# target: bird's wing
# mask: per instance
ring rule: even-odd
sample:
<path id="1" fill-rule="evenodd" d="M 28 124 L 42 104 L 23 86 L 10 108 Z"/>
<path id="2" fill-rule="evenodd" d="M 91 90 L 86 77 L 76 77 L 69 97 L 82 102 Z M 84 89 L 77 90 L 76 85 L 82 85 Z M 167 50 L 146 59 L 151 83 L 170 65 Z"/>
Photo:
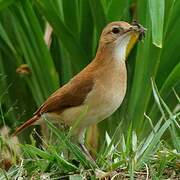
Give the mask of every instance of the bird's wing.
<path id="1" fill-rule="evenodd" d="M 88 93 L 92 90 L 94 83 L 92 78 L 87 78 L 89 77 L 82 79 L 76 78 L 71 81 L 66 85 L 59 89 L 49 97 L 35 113 L 35 115 L 41 114 L 49 112 L 56 112 L 60 113 L 61 112 L 67 108 L 81 105 L 84 101 L 85 100 Z"/>
<path id="2" fill-rule="evenodd" d="M 16 135 L 24 129 L 30 126 L 40 119 L 41 115 L 44 113 L 51 112 L 55 112 L 60 113 L 67 108 L 81 105 L 84 101 L 89 92 L 92 90 L 94 84 L 93 79 L 91 76 L 87 76 L 84 78 L 80 78 L 83 76 L 72 79 L 68 84 L 67 84 L 59 89 L 48 98 L 40 107 L 34 114 L 34 116 L 19 127 L 17 128 L 13 134 L 14 137 Z"/>

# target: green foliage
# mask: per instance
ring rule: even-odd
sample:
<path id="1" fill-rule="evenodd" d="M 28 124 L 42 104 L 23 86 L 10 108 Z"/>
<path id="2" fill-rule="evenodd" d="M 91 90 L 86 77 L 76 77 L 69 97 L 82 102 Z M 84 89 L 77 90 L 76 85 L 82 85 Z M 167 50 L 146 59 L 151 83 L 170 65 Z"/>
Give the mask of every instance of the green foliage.
<path id="1" fill-rule="evenodd" d="M 152 25 L 152 36 L 153 42 L 157 47 L 162 48 L 163 31 L 164 16 L 164 12 L 165 4 L 164 0 L 160 1 L 153 0 L 149 0 L 149 7 L 151 19 Z M 162 8 L 159 8 L 160 7 Z"/>

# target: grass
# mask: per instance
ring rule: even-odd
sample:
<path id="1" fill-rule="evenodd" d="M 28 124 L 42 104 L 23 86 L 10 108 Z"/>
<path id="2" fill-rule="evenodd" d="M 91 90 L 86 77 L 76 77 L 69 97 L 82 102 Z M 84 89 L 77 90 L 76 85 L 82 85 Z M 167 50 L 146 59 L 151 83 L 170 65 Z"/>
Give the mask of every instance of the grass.
<path id="1" fill-rule="evenodd" d="M 113 179 L 118 177 L 130 179 L 136 178 L 167 179 L 179 179 L 179 154 L 180 150 L 179 127 L 179 96 L 180 84 L 179 77 L 180 67 L 178 50 L 180 46 L 179 36 L 180 20 L 179 12 L 180 6 L 180 1 L 164 0 L 160 1 L 154 0 L 126 0 L 75 0 L 71 2 L 64 0 L 22 0 L 0 0 L 0 128 L 0 179 L 10 179 L 19 177 L 39 179 L 57 179 L 61 177 L 65 179 L 82 179 L 86 177 L 93 179 L 102 176 L 109 176 Z M 51 132 L 48 140 L 39 136 L 38 130 L 28 130 L 14 139 L 8 136 L 9 132 L 30 117 L 39 105 L 57 88 L 65 83 L 91 61 L 95 54 L 100 34 L 103 28 L 108 22 L 120 20 L 131 22 L 134 18 L 147 28 L 146 38 L 135 47 L 128 58 L 127 64 L 128 72 L 128 89 L 122 105 L 112 116 L 98 125 L 90 128 L 87 133 L 87 146 L 95 145 L 91 150 L 96 156 L 97 167 L 88 161 L 76 145 L 71 142 L 69 138 L 50 123 L 45 121 Z"/>

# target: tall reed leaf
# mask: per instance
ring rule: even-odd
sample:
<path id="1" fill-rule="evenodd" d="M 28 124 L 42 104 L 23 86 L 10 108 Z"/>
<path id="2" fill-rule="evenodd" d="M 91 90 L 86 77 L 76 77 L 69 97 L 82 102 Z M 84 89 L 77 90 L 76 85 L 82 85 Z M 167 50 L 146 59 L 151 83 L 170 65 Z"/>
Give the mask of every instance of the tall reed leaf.
<path id="1" fill-rule="evenodd" d="M 2 10 L 6 8 L 12 4 L 13 4 L 15 0 L 0 0 L 0 10 Z"/>
<path id="2" fill-rule="evenodd" d="M 47 0 L 43 1 L 39 0 L 41 1 L 36 1 L 37 6 L 41 13 L 46 17 L 48 21 L 51 25 L 53 27 L 54 31 L 64 47 L 68 52 L 71 58 L 72 63 L 73 62 L 77 62 L 74 64 L 76 68 L 76 72 L 77 72 L 85 66 L 87 61 L 87 56 L 85 52 L 78 41 L 77 37 L 76 39 L 76 34 L 73 34 L 73 33 L 70 28 L 69 28 L 64 24 L 52 2 Z"/>
<path id="3" fill-rule="evenodd" d="M 101 1 L 91 0 L 89 0 L 90 5 L 93 18 L 94 23 L 97 33 L 97 38 L 99 38 L 101 32 L 103 27 L 105 26 L 107 20 L 106 18 L 104 9 L 102 4 Z"/>
<path id="4" fill-rule="evenodd" d="M 151 18 L 152 26 L 152 36 L 153 42 L 157 47 L 162 48 L 163 31 L 164 19 L 164 14 L 165 4 L 164 0 L 149 0 L 149 9 Z"/>
<path id="5" fill-rule="evenodd" d="M 129 7 L 129 3 L 128 0 L 124 1 L 115 0 L 111 0 L 109 3 L 109 5 L 107 11 L 107 16 L 109 21 L 117 21 L 122 19 L 122 17 L 126 11 L 127 11 Z"/>

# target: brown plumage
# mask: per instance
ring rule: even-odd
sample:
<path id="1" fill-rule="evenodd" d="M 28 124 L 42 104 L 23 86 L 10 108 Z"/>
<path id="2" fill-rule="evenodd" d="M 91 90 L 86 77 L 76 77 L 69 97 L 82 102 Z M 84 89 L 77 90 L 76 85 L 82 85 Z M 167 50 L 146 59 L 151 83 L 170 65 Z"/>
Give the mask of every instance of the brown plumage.
<path id="1" fill-rule="evenodd" d="M 70 83 L 64 86 L 53 93 L 40 107 L 34 114 L 34 116 L 23 124 L 18 128 L 16 130 L 13 134 L 14 135 L 18 134 L 19 132 L 33 124 L 40 118 L 42 114 L 47 113 L 51 113 L 51 112 L 59 114 L 64 110 L 67 108 L 82 105 L 88 93 L 92 90 L 93 86 L 93 81 L 92 77 L 88 77 L 84 79 L 81 79 L 81 77 L 76 77 L 78 78 L 73 79 Z"/>
<path id="2" fill-rule="evenodd" d="M 125 60 L 130 51 L 134 45 L 137 41 L 140 34 L 144 33 L 142 26 L 128 24 L 128 23 L 119 21 L 108 24 L 103 31 L 101 35 L 98 49 L 95 57 L 93 61 L 85 68 L 71 80 L 65 85 L 52 94 L 41 106 L 34 114 L 34 116 L 17 129 L 14 134 L 15 135 L 27 127 L 34 123 L 40 119 L 42 115 L 46 115 L 52 119 L 55 119 L 68 125 L 68 126 L 72 126 L 83 112 L 85 107 L 88 109 L 86 114 L 83 119 L 76 128 L 75 133 L 80 143 L 83 143 L 83 133 L 85 128 L 106 118 L 112 114 L 121 104 L 125 95 L 126 90 L 127 78 Z"/>

